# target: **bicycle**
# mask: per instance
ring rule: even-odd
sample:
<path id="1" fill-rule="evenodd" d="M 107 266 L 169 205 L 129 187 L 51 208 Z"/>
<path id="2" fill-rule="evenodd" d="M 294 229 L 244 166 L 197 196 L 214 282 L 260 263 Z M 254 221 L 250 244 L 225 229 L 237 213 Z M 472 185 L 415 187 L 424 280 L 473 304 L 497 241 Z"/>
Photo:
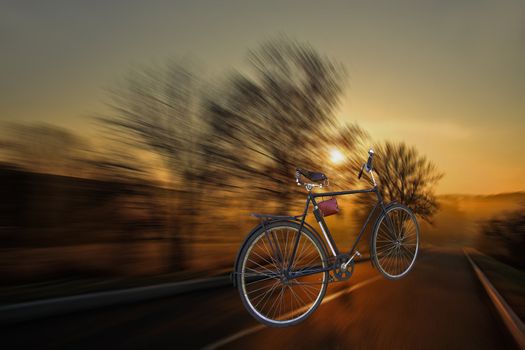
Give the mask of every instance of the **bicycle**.
<path id="1" fill-rule="evenodd" d="M 367 161 L 361 168 L 358 178 L 366 171 L 372 180 L 373 187 L 368 189 L 313 193 L 312 189 L 327 187 L 328 179 L 325 173 L 296 169 L 295 178 L 297 185 L 304 186 L 307 191 L 307 199 L 302 215 L 289 216 L 262 214 L 251 214 L 262 221 L 248 235 L 238 252 L 232 276 L 233 284 L 238 288 L 243 304 L 251 315 L 260 322 L 269 326 L 278 327 L 291 326 L 303 321 L 315 311 L 322 301 L 329 283 L 348 280 L 352 275 L 356 258 L 361 256 L 356 248 L 374 212 L 380 209 L 370 237 L 370 257 L 372 264 L 384 277 L 395 280 L 404 276 L 412 269 L 418 253 L 419 245 L 419 225 L 413 212 L 407 206 L 393 202 L 385 205 L 373 174 L 373 160 L 374 152 L 370 148 Z M 348 253 L 340 253 L 325 222 L 323 212 L 322 202 L 317 202 L 315 198 L 357 194 L 360 193 L 376 193 L 377 200 Z M 312 226 L 305 222 L 311 202 L 313 206 L 313 214 L 321 229 L 324 239 Z M 303 177 L 312 182 L 303 182 Z"/>

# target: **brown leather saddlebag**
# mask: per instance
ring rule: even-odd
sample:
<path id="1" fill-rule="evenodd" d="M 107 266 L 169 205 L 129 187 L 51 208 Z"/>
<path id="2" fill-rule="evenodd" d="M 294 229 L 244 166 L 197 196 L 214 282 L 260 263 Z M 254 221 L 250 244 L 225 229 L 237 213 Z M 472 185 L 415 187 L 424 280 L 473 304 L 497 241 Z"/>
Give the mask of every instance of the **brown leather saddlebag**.
<path id="1" fill-rule="evenodd" d="M 336 198 L 335 197 L 328 200 L 322 201 L 318 203 L 318 207 L 321 212 L 325 217 L 339 213 L 340 210 L 338 206 Z"/>

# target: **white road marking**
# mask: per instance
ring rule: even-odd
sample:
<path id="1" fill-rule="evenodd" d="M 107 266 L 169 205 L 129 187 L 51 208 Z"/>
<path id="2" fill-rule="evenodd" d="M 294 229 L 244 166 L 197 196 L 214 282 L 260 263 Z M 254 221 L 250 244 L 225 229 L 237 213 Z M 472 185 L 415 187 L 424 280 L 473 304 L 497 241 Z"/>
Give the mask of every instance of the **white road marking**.
<path id="1" fill-rule="evenodd" d="M 202 348 L 204 350 L 211 350 L 219 348 L 227 344 L 251 334 L 255 333 L 261 330 L 271 328 L 261 324 L 240 331 L 227 337 L 221 339 Z M 383 276 L 379 275 L 377 276 L 358 283 L 354 285 L 347 289 L 344 289 L 336 293 L 330 295 L 324 298 L 321 305 L 344 295 L 352 292 L 356 290 L 380 279 Z"/>

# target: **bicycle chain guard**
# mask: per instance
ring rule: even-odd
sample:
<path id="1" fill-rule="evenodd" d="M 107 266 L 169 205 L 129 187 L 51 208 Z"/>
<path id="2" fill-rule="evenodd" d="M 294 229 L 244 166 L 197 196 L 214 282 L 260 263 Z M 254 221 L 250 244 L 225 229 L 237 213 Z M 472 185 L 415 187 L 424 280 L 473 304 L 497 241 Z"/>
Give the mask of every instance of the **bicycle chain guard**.
<path id="1" fill-rule="evenodd" d="M 338 281 L 345 281 L 349 279 L 353 273 L 354 269 L 354 261 L 351 261 L 346 267 L 346 269 L 343 269 L 342 265 L 346 263 L 350 258 L 350 256 L 346 254 L 341 254 L 339 255 L 338 255 L 335 261 L 335 266 L 333 270 L 334 275 Z"/>

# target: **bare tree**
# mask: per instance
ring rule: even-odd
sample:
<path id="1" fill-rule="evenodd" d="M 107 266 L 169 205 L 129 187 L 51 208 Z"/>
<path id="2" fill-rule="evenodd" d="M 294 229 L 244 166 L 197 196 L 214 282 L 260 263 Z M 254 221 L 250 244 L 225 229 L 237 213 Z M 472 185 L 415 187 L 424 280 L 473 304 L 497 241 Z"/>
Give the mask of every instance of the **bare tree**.
<path id="1" fill-rule="evenodd" d="M 378 181 L 381 192 L 384 198 L 385 202 L 396 201 L 406 205 L 412 209 L 414 213 L 427 222 L 431 222 L 432 217 L 438 209 L 438 204 L 434 193 L 435 187 L 444 174 L 439 171 L 434 164 L 423 155 L 419 154 L 416 148 L 407 146 L 405 143 L 394 143 L 386 141 L 375 148 L 374 168 Z M 362 203 L 369 204 L 370 200 L 368 197 L 360 197 Z"/>

